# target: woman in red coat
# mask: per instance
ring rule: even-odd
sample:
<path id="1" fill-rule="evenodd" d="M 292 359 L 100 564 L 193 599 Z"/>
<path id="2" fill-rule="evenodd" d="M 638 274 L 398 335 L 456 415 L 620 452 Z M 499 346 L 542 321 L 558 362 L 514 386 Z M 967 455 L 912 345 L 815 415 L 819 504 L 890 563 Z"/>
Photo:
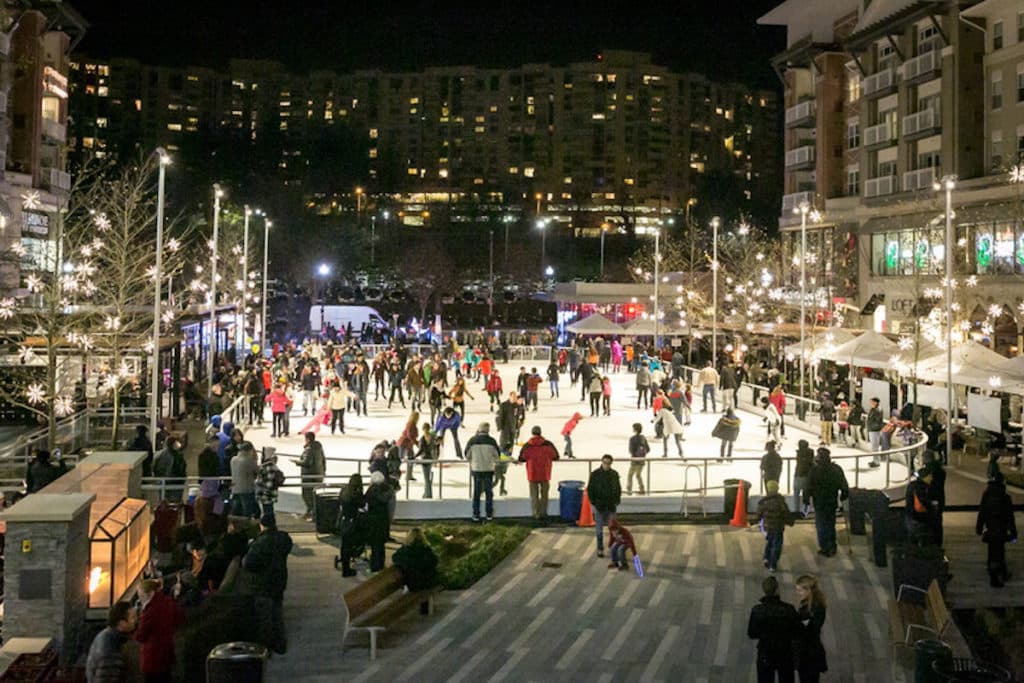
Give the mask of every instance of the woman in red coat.
<path id="1" fill-rule="evenodd" d="M 174 599 L 162 592 L 159 582 L 147 579 L 142 582 L 139 593 L 142 604 L 134 637 L 140 644 L 140 667 L 146 683 L 171 683 L 174 669 L 175 657 L 174 635 L 176 630 L 183 622 L 183 614 Z"/>

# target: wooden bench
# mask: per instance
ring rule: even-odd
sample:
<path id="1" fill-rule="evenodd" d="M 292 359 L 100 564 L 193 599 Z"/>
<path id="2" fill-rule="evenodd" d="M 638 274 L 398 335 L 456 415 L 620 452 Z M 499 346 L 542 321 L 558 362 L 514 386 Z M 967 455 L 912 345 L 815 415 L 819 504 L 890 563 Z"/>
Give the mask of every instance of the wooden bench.
<path id="1" fill-rule="evenodd" d="M 937 639 L 941 639 L 953 620 L 946 605 L 937 581 L 933 580 L 926 591 L 914 586 L 904 584 L 899 587 L 896 600 L 889 600 L 890 633 L 895 657 L 895 648 L 899 645 L 910 646 L 914 644 L 911 638 L 915 629 L 927 632 Z M 912 592 L 924 594 L 924 605 L 903 600 L 904 592 Z"/>
<path id="2" fill-rule="evenodd" d="M 405 583 L 401 571 L 394 567 L 388 567 L 347 592 L 343 595 L 346 612 L 342 636 L 342 651 L 344 648 L 348 633 L 352 631 L 367 631 L 370 637 L 370 662 L 376 659 L 378 634 L 396 621 L 411 608 L 420 605 L 426 605 L 427 614 L 433 614 L 433 599 L 438 588 L 413 592 L 405 592 Z"/>

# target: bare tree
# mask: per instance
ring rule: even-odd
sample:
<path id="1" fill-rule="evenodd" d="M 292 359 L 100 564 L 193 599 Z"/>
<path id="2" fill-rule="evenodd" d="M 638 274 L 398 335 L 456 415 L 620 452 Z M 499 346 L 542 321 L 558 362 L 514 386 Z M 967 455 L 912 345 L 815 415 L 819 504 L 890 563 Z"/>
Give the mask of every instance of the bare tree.
<path id="1" fill-rule="evenodd" d="M 411 244 L 404 250 L 399 266 L 400 275 L 408 281 L 410 294 L 419 307 L 421 322 L 425 319 L 428 306 L 432 298 L 436 298 L 445 288 L 452 286 L 455 281 L 452 264 L 446 252 L 429 239 L 422 239 Z"/>

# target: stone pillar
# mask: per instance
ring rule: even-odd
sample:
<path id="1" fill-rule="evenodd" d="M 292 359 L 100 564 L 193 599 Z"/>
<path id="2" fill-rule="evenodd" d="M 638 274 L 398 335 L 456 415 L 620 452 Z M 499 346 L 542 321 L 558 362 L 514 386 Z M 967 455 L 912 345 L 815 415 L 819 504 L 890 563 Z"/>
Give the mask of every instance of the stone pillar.
<path id="1" fill-rule="evenodd" d="M 88 585 L 90 556 L 89 525 L 90 506 L 96 495 L 89 493 L 69 493 L 57 494 L 37 493 L 28 496 L 2 514 L 7 526 L 5 552 L 4 641 L 15 637 L 52 638 L 57 642 L 63 663 L 73 663 L 87 646 L 85 621 L 88 604 Z"/>
<path id="2" fill-rule="evenodd" d="M 147 453 L 139 451 L 95 451 L 80 462 L 79 466 L 87 465 L 91 467 L 100 468 L 105 466 L 109 471 L 120 470 L 127 470 L 127 485 L 124 491 L 119 492 L 128 497 L 141 499 L 145 498 L 142 489 L 142 469 Z"/>

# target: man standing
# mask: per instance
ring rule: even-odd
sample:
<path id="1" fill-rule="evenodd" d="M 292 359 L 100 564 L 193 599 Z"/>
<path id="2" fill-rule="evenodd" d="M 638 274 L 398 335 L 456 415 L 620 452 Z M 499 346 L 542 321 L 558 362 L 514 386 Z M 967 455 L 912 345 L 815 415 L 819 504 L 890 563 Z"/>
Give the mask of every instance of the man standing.
<path id="1" fill-rule="evenodd" d="M 140 667 L 146 683 L 171 683 L 174 669 L 175 656 L 174 635 L 177 628 L 183 624 L 184 616 L 174 599 L 163 592 L 158 581 L 147 579 L 141 583 L 139 593 L 141 609 L 138 619 L 138 627 L 134 635 L 135 640 L 140 643 Z"/>
<path id="2" fill-rule="evenodd" d="M 792 605 L 781 600 L 778 594 L 778 580 L 773 576 L 769 576 L 761 583 L 764 595 L 756 606 L 752 608 L 748 624 L 748 637 L 758 641 L 757 669 L 758 683 L 773 683 L 777 680 L 781 683 L 792 683 L 794 679 L 794 663 L 792 649 L 792 642 L 798 634 L 799 618 L 798 614 Z"/>
<path id="3" fill-rule="evenodd" d="M 301 378 L 301 384 L 303 396 L 303 415 L 306 416 L 307 412 L 311 415 L 315 414 L 318 408 L 317 402 L 318 392 L 320 384 L 320 377 L 312 365 L 308 364 L 303 367 Z"/>
<path id="4" fill-rule="evenodd" d="M 650 406 L 651 397 L 650 393 L 652 380 L 650 371 L 646 362 L 643 362 L 637 370 L 635 382 L 638 396 L 637 401 L 637 409 L 640 409 L 642 402 L 645 409 Z"/>
<path id="5" fill-rule="evenodd" d="M 634 477 L 639 487 L 639 494 L 644 496 L 645 490 L 642 479 L 642 475 L 646 464 L 643 460 L 637 460 L 646 457 L 650 450 L 649 444 L 646 439 L 642 434 L 642 423 L 634 423 L 632 426 L 633 434 L 630 438 L 628 444 L 628 448 L 631 460 L 627 478 L 627 494 L 631 496 Z"/>
<path id="6" fill-rule="evenodd" d="M 785 526 L 793 526 L 794 522 L 793 516 L 790 512 L 782 495 L 779 494 L 779 484 L 777 480 L 771 479 L 765 482 L 766 495 L 759 500 L 757 511 L 759 519 L 766 537 L 766 543 L 763 558 L 763 564 L 773 575 L 776 571 L 777 564 L 782 552 Z"/>
<path id="7" fill-rule="evenodd" d="M 805 506 L 813 499 L 815 514 L 815 524 L 820 555 L 828 557 L 835 555 L 837 548 L 835 526 L 838 495 L 844 502 L 849 496 L 849 487 L 842 468 L 831 462 L 829 449 L 822 447 L 817 450 L 816 462 L 809 475 L 807 487 L 803 495 L 803 502 Z"/>
<path id="8" fill-rule="evenodd" d="M 260 533 L 252 543 L 242 561 L 242 568 L 252 574 L 260 634 L 263 644 L 279 654 L 286 652 L 286 641 L 282 611 L 283 596 L 287 583 L 287 558 L 293 544 L 288 533 L 277 530 L 274 518 L 270 515 L 263 515 L 260 520 Z"/>
<path id="9" fill-rule="evenodd" d="M 173 503 L 180 504 L 182 500 L 183 489 L 187 475 L 187 465 L 178 437 L 170 436 L 165 440 L 164 447 L 154 459 L 153 470 L 154 476 L 163 479 L 164 491 L 163 498 Z"/>
<path id="10" fill-rule="evenodd" d="M 724 366 L 721 376 L 721 386 L 723 398 L 723 402 L 725 406 L 733 405 L 734 408 L 738 408 L 738 393 L 739 383 L 736 371 L 731 362 Z"/>
<path id="11" fill-rule="evenodd" d="M 836 417 L 836 409 L 829 392 L 822 392 L 819 410 L 821 438 L 821 444 L 825 446 L 830 446 L 832 441 L 833 424 Z"/>
<path id="12" fill-rule="evenodd" d="M 719 383 L 719 376 L 717 372 L 714 368 L 711 361 L 708 361 L 706 365 L 700 372 L 698 376 L 698 383 L 702 388 L 703 407 L 702 412 L 707 413 L 708 398 L 710 395 L 713 412 L 717 412 L 717 407 L 715 391 Z"/>
<path id="13" fill-rule="evenodd" d="M 251 442 L 245 441 L 240 445 L 237 453 L 230 462 L 232 484 L 231 515 L 255 518 L 259 516 L 255 494 L 255 483 L 258 466 L 255 451 Z"/>
<path id="14" fill-rule="evenodd" d="M 621 487 L 619 473 L 612 468 L 613 457 L 609 454 L 604 454 L 602 458 L 600 468 L 591 473 L 587 486 L 587 495 L 593 508 L 593 512 L 597 542 L 597 557 L 604 557 L 604 542 L 603 530 L 614 518 L 617 506 L 621 499 Z"/>
<path id="15" fill-rule="evenodd" d="M 326 466 L 324 451 L 321 443 L 316 440 L 316 435 L 311 432 L 304 433 L 305 445 L 301 457 L 295 462 L 299 465 L 302 482 L 302 497 L 306 507 L 305 520 L 312 520 L 315 506 L 315 490 L 319 484 L 322 484 Z"/>
<path id="16" fill-rule="evenodd" d="M 872 398 L 870 401 L 870 408 L 866 420 L 866 427 L 871 451 L 874 455 L 872 462 L 869 463 L 870 467 L 880 467 L 880 462 L 877 454 L 880 449 L 880 443 L 881 431 L 884 425 L 883 417 L 879 407 L 880 403 L 879 398 Z"/>
<path id="17" fill-rule="evenodd" d="M 518 439 L 519 430 L 525 419 L 525 410 L 515 392 L 511 392 L 507 400 L 499 404 L 498 410 L 495 421 L 497 427 L 500 431 L 500 441 L 499 445 L 502 456 L 506 459 L 499 462 L 495 469 L 496 480 L 500 484 L 499 495 L 506 495 L 505 476 L 508 466 L 508 460 L 512 454 L 513 448 Z"/>
<path id="18" fill-rule="evenodd" d="M 526 463 L 532 510 L 535 523 L 539 525 L 546 525 L 549 489 L 551 474 L 552 462 L 559 459 L 559 454 L 551 442 L 543 438 L 540 426 L 533 426 L 531 437 L 520 451 L 519 461 Z"/>
<path id="19" fill-rule="evenodd" d="M 999 471 L 989 481 L 980 503 L 976 524 L 976 532 L 988 546 L 987 566 L 991 587 L 1002 587 L 1010 577 L 1005 556 L 1005 543 L 1016 541 L 1017 533 L 1012 502 L 1006 491 L 1003 475 Z"/>
<path id="20" fill-rule="evenodd" d="M 130 679 L 122 649 L 137 625 L 137 614 L 135 608 L 127 602 L 119 601 L 109 608 L 107 620 L 107 626 L 96 635 L 89 649 L 86 664 L 86 680 L 90 683 L 124 683 Z"/>
<path id="21" fill-rule="evenodd" d="M 538 411 L 538 401 L 539 387 L 543 381 L 536 368 L 532 368 L 526 379 L 527 394 L 526 399 L 526 409 L 528 409 L 532 402 L 534 412 Z"/>
<path id="22" fill-rule="evenodd" d="M 490 426 L 488 422 L 483 422 L 479 426 L 476 434 L 468 441 L 465 452 L 470 464 L 473 486 L 472 517 L 474 522 L 480 522 L 480 504 L 481 492 L 485 497 L 485 509 L 487 521 L 493 520 L 493 479 L 495 466 L 500 456 L 500 451 L 497 443 L 489 433 Z"/>

